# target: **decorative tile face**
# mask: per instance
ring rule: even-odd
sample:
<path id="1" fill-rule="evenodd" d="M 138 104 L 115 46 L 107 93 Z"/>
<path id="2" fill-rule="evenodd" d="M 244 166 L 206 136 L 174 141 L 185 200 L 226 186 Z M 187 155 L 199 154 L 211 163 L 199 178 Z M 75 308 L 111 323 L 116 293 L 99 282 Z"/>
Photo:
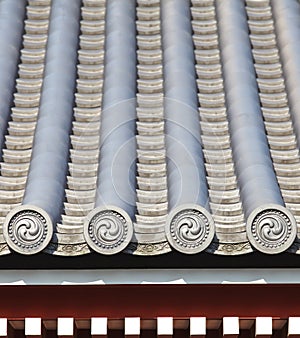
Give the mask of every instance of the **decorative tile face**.
<path id="1" fill-rule="evenodd" d="M 33 206 L 20 206 L 14 210 L 9 214 L 6 222 L 3 227 L 3 233 L 9 247 L 16 252 L 27 255 L 31 255 L 40 252 L 47 247 L 52 237 L 53 231 L 53 226 L 50 217 L 42 210 Z"/>
<path id="2" fill-rule="evenodd" d="M 84 232 L 85 238 L 90 247 L 97 252 L 108 255 L 114 254 L 125 249 L 131 240 L 133 233 L 133 228 L 132 223 L 128 215 L 124 213 L 124 211 L 115 207 L 107 207 L 104 209 L 96 209 L 92 211 L 88 218 L 84 228 Z"/>
<path id="3" fill-rule="evenodd" d="M 248 219 L 249 225 L 248 223 L 247 233 L 251 244 L 259 251 L 269 254 L 274 254 L 283 252 L 289 248 L 294 242 L 297 232 L 297 227 L 296 222 L 292 214 L 286 209 L 282 207 L 274 206 L 271 205 L 264 208 L 259 208 L 250 215 Z"/>
<path id="4" fill-rule="evenodd" d="M 205 209 L 195 205 L 187 205 L 176 209 L 170 213 L 166 228 L 166 232 L 167 238 L 171 246 L 178 251 L 189 254 L 194 254 L 202 251 L 210 245 L 215 233 L 214 223 L 212 217 Z"/>

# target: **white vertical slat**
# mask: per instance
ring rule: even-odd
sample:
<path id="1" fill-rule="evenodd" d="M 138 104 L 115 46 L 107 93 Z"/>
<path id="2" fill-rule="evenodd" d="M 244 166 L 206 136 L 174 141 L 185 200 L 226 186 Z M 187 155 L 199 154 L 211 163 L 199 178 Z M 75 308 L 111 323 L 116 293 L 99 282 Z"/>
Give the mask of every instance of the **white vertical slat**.
<path id="1" fill-rule="evenodd" d="M 157 320 L 157 336 L 160 337 L 160 336 L 167 337 L 167 336 L 171 337 L 173 334 L 173 317 L 158 317 Z"/>
<path id="2" fill-rule="evenodd" d="M 255 329 L 255 333 L 256 337 L 265 337 L 263 338 L 270 337 L 272 334 L 272 317 L 256 317 Z"/>
<path id="3" fill-rule="evenodd" d="M 233 338 L 238 337 L 239 333 L 239 318 L 237 317 L 223 317 L 223 336 L 227 338 L 231 337 Z"/>
<path id="4" fill-rule="evenodd" d="M 60 336 L 73 336 L 74 334 L 74 318 L 58 318 L 57 321 L 57 335 Z"/>
<path id="5" fill-rule="evenodd" d="M 126 317 L 125 320 L 125 327 L 124 329 L 126 338 L 136 338 L 140 336 L 140 318 L 138 317 Z"/>
<path id="6" fill-rule="evenodd" d="M 299 338 L 300 338 L 300 317 L 289 317 L 288 322 L 288 337 Z"/>
<path id="7" fill-rule="evenodd" d="M 29 337 L 33 336 L 37 338 L 37 337 L 41 337 L 42 333 L 42 323 L 41 318 L 25 318 L 25 335 Z"/>
<path id="8" fill-rule="evenodd" d="M 204 338 L 206 335 L 206 317 L 190 317 L 190 337 L 193 338 Z"/>
<path id="9" fill-rule="evenodd" d="M 0 337 L 7 337 L 7 318 L 0 318 Z"/>
<path id="10" fill-rule="evenodd" d="M 107 329 L 108 321 L 106 317 L 92 317 L 91 320 L 91 334 L 93 338 L 103 338 L 107 337 Z"/>

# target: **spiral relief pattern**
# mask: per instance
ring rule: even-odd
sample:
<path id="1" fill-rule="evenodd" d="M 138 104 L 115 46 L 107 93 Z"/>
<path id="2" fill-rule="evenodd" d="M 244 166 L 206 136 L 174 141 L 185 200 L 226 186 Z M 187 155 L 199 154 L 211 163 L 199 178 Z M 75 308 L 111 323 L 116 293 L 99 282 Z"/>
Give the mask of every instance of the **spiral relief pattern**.
<path id="1" fill-rule="evenodd" d="M 292 215 L 290 215 L 282 210 L 272 209 L 266 209 L 259 212 L 253 217 L 250 216 L 251 220 L 251 225 L 247 231 L 249 239 L 252 245 L 260 251 L 267 253 L 277 253 L 285 251 L 293 242 L 295 238 L 296 234 L 296 227 L 295 222 Z"/>
<path id="2" fill-rule="evenodd" d="M 51 221 L 47 220 L 42 214 L 34 210 L 22 210 L 17 212 L 6 222 L 6 226 L 4 228 L 4 235 L 6 239 L 9 246 L 15 251 L 24 254 L 33 254 L 39 252 L 45 248 L 49 242 L 52 236 L 52 225 Z"/>
<path id="3" fill-rule="evenodd" d="M 131 224 L 131 220 L 125 215 L 115 210 L 109 210 L 101 210 L 97 212 L 91 217 L 87 227 L 85 227 L 85 237 L 89 245 L 96 251 L 100 253 L 107 254 L 113 254 L 117 252 L 122 251 L 129 243 L 131 239 L 133 232 L 133 228 Z"/>
<path id="4" fill-rule="evenodd" d="M 205 249 L 210 243 L 213 237 L 214 233 L 214 225 L 212 220 L 209 214 L 203 211 L 198 208 L 189 208 L 180 210 L 174 214 L 167 226 L 166 230 L 167 238 L 173 248 L 174 248 L 178 251 L 185 253 L 196 253 L 201 251 Z"/>

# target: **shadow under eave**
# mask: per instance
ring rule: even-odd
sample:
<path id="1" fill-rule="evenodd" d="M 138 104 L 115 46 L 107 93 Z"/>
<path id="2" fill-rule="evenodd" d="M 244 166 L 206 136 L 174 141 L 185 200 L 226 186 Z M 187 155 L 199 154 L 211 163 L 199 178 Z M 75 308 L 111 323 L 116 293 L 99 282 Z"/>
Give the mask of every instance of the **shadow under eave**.
<path id="1" fill-rule="evenodd" d="M 176 252 L 173 252 L 158 256 L 135 256 L 122 253 L 111 256 L 106 256 L 95 253 L 93 253 L 77 257 L 62 257 L 41 253 L 30 256 L 26 256 L 14 253 L 0 257 L 0 269 L 19 269 L 23 270 L 30 269 L 57 269 L 76 269 L 80 270 L 85 269 L 147 269 L 151 268 L 158 269 L 195 269 L 220 268 L 224 269 L 241 268 L 300 268 L 300 256 L 290 253 L 284 253 L 276 255 L 276 260 L 273 255 L 268 255 L 257 252 L 245 255 L 233 256 L 221 256 L 205 253 L 201 253 L 193 255 L 186 255 Z"/>

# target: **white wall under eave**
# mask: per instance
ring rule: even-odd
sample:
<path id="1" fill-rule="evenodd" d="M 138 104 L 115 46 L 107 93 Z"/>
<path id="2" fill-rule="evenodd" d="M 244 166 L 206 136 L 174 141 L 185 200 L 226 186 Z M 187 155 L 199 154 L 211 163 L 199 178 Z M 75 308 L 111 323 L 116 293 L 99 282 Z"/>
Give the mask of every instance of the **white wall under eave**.
<path id="1" fill-rule="evenodd" d="M 0 277 L 0 285 L 71 285 L 75 284 L 84 285 L 97 285 L 106 284 L 110 285 L 117 284 L 300 284 L 300 269 L 147 269 L 143 270 L 139 269 L 99 270 L 1 270 Z"/>

